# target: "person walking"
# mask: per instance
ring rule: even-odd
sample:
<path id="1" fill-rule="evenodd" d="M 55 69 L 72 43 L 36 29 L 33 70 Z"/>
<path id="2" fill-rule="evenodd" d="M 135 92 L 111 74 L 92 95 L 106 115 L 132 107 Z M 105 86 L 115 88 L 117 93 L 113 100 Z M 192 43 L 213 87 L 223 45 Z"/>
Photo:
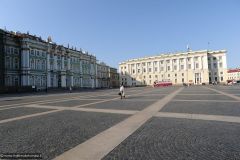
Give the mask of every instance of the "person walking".
<path id="1" fill-rule="evenodd" d="M 122 100 L 123 96 L 125 98 L 124 86 L 122 84 L 120 87 L 120 94 Z"/>

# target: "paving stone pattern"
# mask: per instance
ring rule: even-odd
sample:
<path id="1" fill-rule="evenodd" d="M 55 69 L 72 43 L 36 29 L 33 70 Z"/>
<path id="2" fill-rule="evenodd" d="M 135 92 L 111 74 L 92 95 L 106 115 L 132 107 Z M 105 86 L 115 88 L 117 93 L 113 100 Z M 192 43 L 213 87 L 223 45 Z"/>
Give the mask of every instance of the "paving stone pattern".
<path id="1" fill-rule="evenodd" d="M 235 160 L 240 159 L 240 141 L 239 137 L 240 129 L 240 124 L 231 123 L 213 122 L 197 120 L 176 119 L 166 118 L 153 118 L 140 128 L 112 151 L 108 155 L 103 158 L 103 160 L 117 160 L 115 159 L 124 160 L 227 160 Z"/>
<path id="2" fill-rule="evenodd" d="M 127 110 L 142 110 L 152 104 L 156 102 L 158 100 L 148 101 L 125 101 L 123 98 L 122 100 L 118 100 L 112 101 L 96 104 L 90 105 L 85 107 L 89 108 L 106 109 L 110 109 Z"/>
<path id="3" fill-rule="evenodd" d="M 2 124 L 0 124 L 0 153 L 42 153 L 43 159 L 51 159 L 83 142 L 117 123 L 123 120 L 128 116 L 124 115 L 114 114 L 98 113 L 94 113 L 70 111 L 61 111 L 63 112 L 54 113 L 42 116 L 31 118 L 21 120 Z"/>
<path id="4" fill-rule="evenodd" d="M 0 112 L 0 120 L 12 118 L 23 116 L 31 114 L 39 113 L 49 111 L 53 109 L 48 109 L 36 108 L 32 108 L 22 107 L 20 108 L 14 108 L 2 110 Z"/>
<path id="5" fill-rule="evenodd" d="M 72 107 L 86 104 L 91 103 L 97 102 L 102 100 L 68 100 L 70 101 L 56 102 L 52 103 L 48 103 L 40 104 L 44 106 L 45 105 L 53 106 L 57 106 L 62 107 L 60 106 L 67 107 Z"/>
<path id="6" fill-rule="evenodd" d="M 166 112 L 181 113 L 200 114 L 213 115 L 217 115 L 240 116 L 240 103 L 238 102 L 205 102 L 207 101 L 201 102 L 183 102 L 176 101 L 168 103 L 164 108 L 162 108 L 161 112 Z"/>
<path id="7" fill-rule="evenodd" d="M 187 95 L 178 95 L 173 99 L 177 99 L 192 100 L 236 100 L 234 99 L 233 98 L 221 95 L 189 95 L 191 96 Z"/>

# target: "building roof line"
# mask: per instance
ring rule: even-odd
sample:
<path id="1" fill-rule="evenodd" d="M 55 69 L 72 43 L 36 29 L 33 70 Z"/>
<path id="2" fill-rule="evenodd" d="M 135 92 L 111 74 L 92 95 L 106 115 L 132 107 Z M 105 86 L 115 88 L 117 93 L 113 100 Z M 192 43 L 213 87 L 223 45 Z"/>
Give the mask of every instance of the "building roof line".
<path id="1" fill-rule="evenodd" d="M 181 52 L 169 53 L 165 54 L 167 53 L 163 53 L 159 55 L 151 56 L 147 56 L 139 58 L 130 59 L 119 63 L 119 65 L 122 64 L 129 62 L 131 62 L 145 60 L 153 59 L 158 58 L 164 58 L 178 56 L 193 54 L 205 53 L 210 54 L 224 53 L 228 52 L 225 50 L 213 50 L 215 51 L 207 50 L 197 50 L 195 51 L 191 51 Z"/>

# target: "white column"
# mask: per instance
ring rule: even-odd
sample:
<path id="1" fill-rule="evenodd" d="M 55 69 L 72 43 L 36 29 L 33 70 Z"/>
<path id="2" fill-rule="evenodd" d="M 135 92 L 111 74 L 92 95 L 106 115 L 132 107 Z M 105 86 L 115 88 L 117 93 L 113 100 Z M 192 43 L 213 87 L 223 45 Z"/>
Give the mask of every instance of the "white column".
<path id="1" fill-rule="evenodd" d="M 194 57 L 191 57 L 191 69 L 192 69 L 196 68 L 194 66 Z"/>
<path id="2" fill-rule="evenodd" d="M 187 66 L 188 68 L 187 64 L 188 62 L 187 58 L 184 58 L 184 64 L 183 62 L 184 66 L 184 70 L 187 71 Z"/>
<path id="3" fill-rule="evenodd" d="M 61 57 L 62 65 L 61 69 L 62 68 L 61 70 L 65 70 L 64 59 L 64 57 Z"/>
<path id="4" fill-rule="evenodd" d="M 47 86 L 50 87 L 54 87 L 52 86 L 51 85 L 51 78 L 50 73 L 48 73 L 47 78 Z"/>
<path id="5" fill-rule="evenodd" d="M 47 54 L 47 70 L 50 70 L 50 54 Z"/>
<path id="6" fill-rule="evenodd" d="M 92 88 L 94 88 L 94 79 L 92 78 L 91 80 Z"/>
<path id="7" fill-rule="evenodd" d="M 67 70 L 70 70 L 70 64 L 71 63 L 70 59 L 71 61 L 70 57 L 68 57 L 67 62 Z"/>
<path id="8" fill-rule="evenodd" d="M 82 80 L 82 78 L 80 78 L 80 86 L 83 87 Z"/>
<path id="9" fill-rule="evenodd" d="M 29 56 L 29 49 L 26 49 L 22 50 L 21 58 L 22 60 L 21 66 L 22 70 L 22 76 L 21 74 L 22 78 L 21 84 L 22 86 L 26 86 L 30 85 L 29 78 L 29 70 L 30 68 L 29 63 L 30 65 L 29 59 L 30 61 Z"/>
<path id="10" fill-rule="evenodd" d="M 66 75 L 61 75 L 61 87 L 66 87 Z"/>
<path id="11" fill-rule="evenodd" d="M 73 75 L 71 75 L 70 82 L 71 85 L 69 86 L 73 86 Z"/>
<path id="12" fill-rule="evenodd" d="M 53 79 L 54 79 L 53 82 L 54 80 L 53 85 L 55 87 L 57 87 L 57 78 L 55 73 Z"/>
<path id="13" fill-rule="evenodd" d="M 58 56 L 54 55 L 54 70 L 57 70 L 57 57 Z"/>

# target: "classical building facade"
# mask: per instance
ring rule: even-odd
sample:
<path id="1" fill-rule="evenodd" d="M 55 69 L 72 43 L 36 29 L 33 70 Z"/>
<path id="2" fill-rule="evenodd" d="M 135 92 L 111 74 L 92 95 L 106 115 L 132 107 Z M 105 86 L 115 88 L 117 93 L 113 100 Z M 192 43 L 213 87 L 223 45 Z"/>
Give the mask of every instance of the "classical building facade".
<path id="1" fill-rule="evenodd" d="M 185 83 L 194 84 L 207 84 L 215 82 L 222 83 L 226 83 L 227 79 L 227 71 L 226 50 L 209 51 L 207 50 L 192 51 L 188 50 L 190 51 L 170 54 L 161 54 L 161 55 L 142 58 L 128 60 L 119 64 L 120 78 L 120 83 L 126 86 L 149 85 L 153 85 L 154 82 L 159 81 L 171 81 L 172 83 L 177 85 Z"/>
<path id="2" fill-rule="evenodd" d="M 112 88 L 116 88 L 120 86 L 119 77 L 119 72 L 118 74 L 117 69 L 109 67 L 109 71 L 110 83 L 110 87 Z"/>
<path id="3" fill-rule="evenodd" d="M 105 64 L 106 63 L 101 62 L 99 63 L 97 63 L 96 68 L 97 73 L 95 74 L 97 75 L 96 82 L 96 88 L 109 88 L 110 86 L 109 68 L 110 67 Z"/>
<path id="4" fill-rule="evenodd" d="M 228 73 L 228 80 L 229 82 L 234 81 L 240 81 L 240 69 L 229 69 L 227 75 Z"/>
<path id="5" fill-rule="evenodd" d="M 101 64 L 97 64 L 97 60 L 96 57 L 76 48 L 65 47 L 52 42 L 50 37 L 45 41 L 39 37 L 28 34 L 12 32 L 0 29 L 0 89 L 5 87 L 23 87 L 30 86 L 35 88 L 38 90 L 43 90 L 49 88 L 67 88 L 71 87 L 76 88 L 90 88 L 105 87 L 109 84 L 102 83 L 98 83 L 98 69 Z M 108 79 L 109 66 L 105 65 L 101 70 L 103 78 Z"/>

